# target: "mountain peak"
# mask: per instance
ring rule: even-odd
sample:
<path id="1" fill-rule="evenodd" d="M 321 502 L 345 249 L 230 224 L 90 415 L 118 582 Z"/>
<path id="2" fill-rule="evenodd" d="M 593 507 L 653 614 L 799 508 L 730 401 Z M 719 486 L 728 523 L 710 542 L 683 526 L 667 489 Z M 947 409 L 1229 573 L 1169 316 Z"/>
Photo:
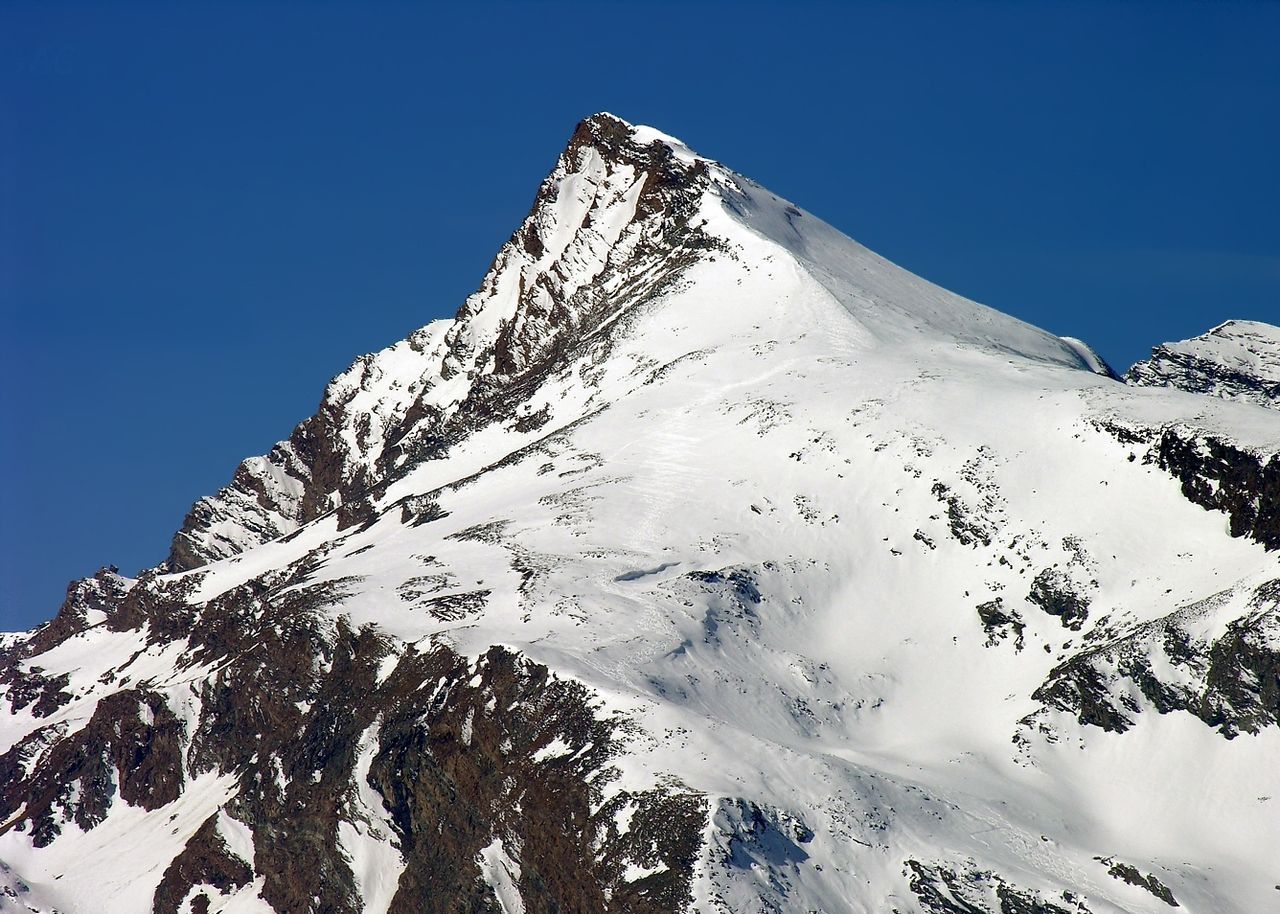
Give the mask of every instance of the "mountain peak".
<path id="1" fill-rule="evenodd" d="M 599 112 L 581 120 L 576 126 L 568 144 L 569 150 L 586 145 L 607 149 L 614 148 L 621 148 L 633 143 L 634 125 L 608 112 Z"/>
<path id="2" fill-rule="evenodd" d="M 599 112 L 584 119 L 578 123 L 567 145 L 566 154 L 570 154 L 585 146 L 593 147 L 603 154 L 627 160 L 647 160 L 652 156 L 665 157 L 668 153 L 689 164 L 699 159 L 707 160 L 699 156 L 684 142 L 650 126 L 633 124 L 608 112 Z"/>
<path id="3" fill-rule="evenodd" d="M 195 503 L 174 539 L 167 565 L 173 570 L 193 568 L 287 533 L 335 509 L 348 524 L 377 489 L 423 461 L 439 458 L 469 434 L 512 415 L 549 376 L 585 350 L 609 344 L 594 332 L 669 288 L 684 271 L 721 243 L 704 231 L 705 220 L 695 220 L 709 183 L 708 166 L 678 141 L 601 112 L 580 122 L 536 195 L 528 215 L 496 255 L 480 285 L 450 321 L 436 321 L 382 352 L 362 357 L 329 385 L 318 411 L 266 456 L 246 459 L 227 488 Z"/>
<path id="4" fill-rule="evenodd" d="M 1129 384 L 1148 387 L 1169 387 L 1251 403 L 1275 409 L 1280 407 L 1280 327 L 1249 320 L 1228 320 L 1205 333 L 1187 340 L 1165 343 L 1153 348 L 1151 358 L 1134 365 L 1124 377 Z"/>
<path id="5" fill-rule="evenodd" d="M 554 401 L 530 398 L 577 360 L 604 364 L 611 348 L 627 335 L 629 325 L 699 273 L 711 309 L 695 317 L 685 299 L 685 343 L 701 335 L 714 342 L 733 332 L 752 337 L 788 331 L 803 314 L 823 313 L 823 333 L 864 346 L 969 348 L 1077 369 L 1091 368 L 1084 344 L 1070 343 L 1009 316 L 946 291 L 885 260 L 803 210 L 652 127 L 637 126 L 602 111 L 579 122 L 535 196 L 530 212 L 498 252 L 477 290 L 450 321 L 437 321 L 380 353 L 362 357 L 328 386 L 318 411 L 267 455 L 245 460 L 226 489 L 195 504 L 175 537 L 167 568 L 190 569 L 289 533 L 334 510 L 343 525 L 358 522 L 377 492 L 425 461 L 442 459 L 469 435 L 520 414 L 519 427 L 533 430 L 550 421 Z M 776 329 L 746 318 L 739 288 L 754 288 Z M 581 388 L 565 396 L 597 405 L 604 398 Z M 649 350 L 634 357 L 652 361 L 657 355 Z"/>
<path id="6" fill-rule="evenodd" d="M 473 369 L 506 377 L 526 373 L 563 344 L 566 331 L 589 329 L 620 304 L 599 295 L 607 277 L 671 272 L 659 264 L 674 247 L 702 247 L 690 222 L 707 185 L 706 164 L 680 143 L 650 128 L 633 126 L 610 114 L 600 113 L 579 122 L 555 167 L 539 187 L 529 214 L 498 254 L 477 291 L 459 311 L 456 337 L 467 360 L 487 349 Z M 641 285 L 653 286 L 654 274 Z"/>

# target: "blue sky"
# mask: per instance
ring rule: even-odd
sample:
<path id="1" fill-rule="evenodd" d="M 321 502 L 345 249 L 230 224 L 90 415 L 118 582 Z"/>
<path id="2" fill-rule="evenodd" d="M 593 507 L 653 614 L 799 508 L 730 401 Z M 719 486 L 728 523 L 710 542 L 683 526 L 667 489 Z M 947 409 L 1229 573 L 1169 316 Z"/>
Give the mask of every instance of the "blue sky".
<path id="1" fill-rule="evenodd" d="M 227 481 L 241 457 L 265 451 L 313 409 L 327 380 L 354 359 L 456 309 L 521 217 L 576 121 L 600 109 L 661 128 L 800 204 L 891 259 L 945 286 L 1057 332 L 1086 338 L 1121 369 L 1161 341 L 1194 335 L 1232 316 L 1280 322 L 1280 5 L 1215 3 L 838 3 L 776 5 L 751 3 L 306 4 L 3 4 L 0 8 L 0 589 L 0 629 L 23 628 L 53 615 L 68 580 L 113 562 L 129 573 L 160 560 L 189 503 Z"/>

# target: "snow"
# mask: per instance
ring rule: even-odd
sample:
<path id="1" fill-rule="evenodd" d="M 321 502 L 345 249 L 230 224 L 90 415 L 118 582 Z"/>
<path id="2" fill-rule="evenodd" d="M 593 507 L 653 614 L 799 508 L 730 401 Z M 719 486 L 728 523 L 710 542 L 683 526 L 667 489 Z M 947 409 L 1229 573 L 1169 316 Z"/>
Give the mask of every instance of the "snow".
<path id="1" fill-rule="evenodd" d="M 483 881 L 492 889 L 503 914 L 524 914 L 525 906 L 518 888 L 521 872 L 520 865 L 508 855 L 501 839 L 496 838 L 487 846 L 480 851 L 479 862 Z"/>
<path id="2" fill-rule="evenodd" d="M 638 865 L 630 862 L 624 870 L 623 882 L 634 882 L 652 875 L 666 871 L 667 867 L 663 864 L 647 867 Z"/>
<path id="3" fill-rule="evenodd" d="M 702 158 L 683 142 L 652 127 L 643 125 L 637 125 L 632 128 L 632 134 L 636 143 L 640 145 L 648 145 L 654 142 L 659 142 L 669 147 L 675 156 L 683 162 L 692 163 Z"/>
<path id="4" fill-rule="evenodd" d="M 208 774 L 190 782 L 179 799 L 152 812 L 116 801 L 105 820 L 87 832 L 72 827 L 43 849 L 32 848 L 26 835 L 10 831 L 0 836 L 0 859 L 10 865 L 32 889 L 35 896 L 61 911 L 93 911 L 105 914 L 130 914 L 151 909 L 152 895 L 172 857 L 208 818 L 231 796 L 235 776 Z"/>
<path id="5" fill-rule="evenodd" d="M 375 678 L 375 685 L 382 685 L 395 669 L 400 660 L 400 653 L 393 651 L 380 661 Z"/>
<path id="6" fill-rule="evenodd" d="M 1060 338 L 1072 348 L 1087 367 L 1096 374 L 1108 376 L 1112 374 L 1111 369 L 1101 357 L 1088 343 L 1073 337 L 1064 336 Z"/>
<path id="7" fill-rule="evenodd" d="M 376 720 L 361 737 L 355 768 L 356 804 L 339 823 L 339 843 L 348 858 L 364 905 L 364 914 L 387 914 L 405 864 L 394 839 L 395 830 L 381 796 L 368 782 L 368 775 L 377 751 L 377 732 L 382 722 Z"/>
<path id="8" fill-rule="evenodd" d="M 561 757 L 572 753 L 572 747 L 567 744 L 563 739 L 558 736 L 549 743 L 533 754 L 533 762 L 541 762 Z"/>
<path id="9" fill-rule="evenodd" d="M 1239 371 L 1273 381 L 1280 381 L 1280 329 L 1272 325 L 1242 320 L 1231 320 L 1219 325 L 1203 335 L 1189 340 L 1165 344 L 1164 348 L 1176 352 L 1198 356 Z"/>

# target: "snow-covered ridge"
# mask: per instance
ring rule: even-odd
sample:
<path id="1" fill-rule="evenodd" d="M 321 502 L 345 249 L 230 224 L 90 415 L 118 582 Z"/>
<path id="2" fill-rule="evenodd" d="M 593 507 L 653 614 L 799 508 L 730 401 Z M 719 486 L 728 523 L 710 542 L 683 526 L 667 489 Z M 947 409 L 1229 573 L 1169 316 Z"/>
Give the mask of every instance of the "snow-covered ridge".
<path id="1" fill-rule="evenodd" d="M 1170 387 L 1280 409 L 1280 327 L 1254 321 L 1230 320 L 1201 335 L 1185 341 L 1166 343 L 1153 348 L 1151 359 L 1135 364 L 1124 376 L 1129 384 L 1151 387 Z"/>
<path id="2" fill-rule="evenodd" d="M 952 293 L 886 260 L 816 217 L 741 176 L 725 174 L 722 196 L 723 204 L 738 222 L 777 245 L 838 302 L 863 332 L 868 345 L 943 346 L 977 348 L 1033 361 L 1051 363 L 1074 369 L 1095 370 L 1076 345 L 1011 316 Z"/>

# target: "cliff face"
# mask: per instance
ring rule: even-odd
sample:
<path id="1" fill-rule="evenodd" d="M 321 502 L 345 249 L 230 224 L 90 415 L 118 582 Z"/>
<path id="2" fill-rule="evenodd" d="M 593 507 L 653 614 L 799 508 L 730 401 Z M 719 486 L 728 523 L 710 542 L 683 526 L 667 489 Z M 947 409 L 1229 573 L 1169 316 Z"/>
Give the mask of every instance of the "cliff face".
<path id="1" fill-rule="evenodd" d="M 56 619 L 33 632 L 0 636 L 0 910 L 80 912 L 789 912 L 862 910 L 978 914 L 1185 911 L 1248 914 L 1273 907 L 1280 738 L 1277 493 L 1280 421 L 1271 404 L 1116 380 L 1084 342 L 1061 339 L 913 277 L 788 202 L 656 131 L 599 114 L 578 126 L 523 222 L 454 320 L 435 322 L 333 379 L 317 412 L 267 455 L 245 461 L 227 488 L 193 506 L 167 562 L 132 579 L 111 568 L 71 585 Z M 1229 335 L 1237 351 L 1272 332 L 1253 324 Z"/>

